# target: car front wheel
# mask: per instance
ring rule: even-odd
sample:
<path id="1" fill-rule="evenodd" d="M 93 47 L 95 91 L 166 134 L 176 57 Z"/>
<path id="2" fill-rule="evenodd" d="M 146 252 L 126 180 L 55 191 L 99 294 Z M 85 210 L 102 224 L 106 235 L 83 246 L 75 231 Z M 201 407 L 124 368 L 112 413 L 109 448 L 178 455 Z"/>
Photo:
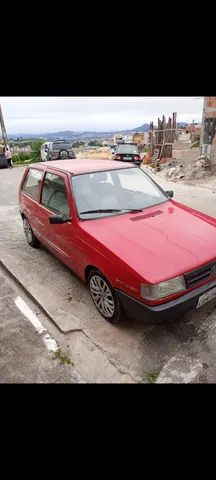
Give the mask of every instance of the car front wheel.
<path id="1" fill-rule="evenodd" d="M 40 242 L 38 240 L 35 236 L 29 223 L 27 219 L 25 218 L 23 218 L 23 223 L 24 233 L 28 244 L 33 247 L 36 248 L 37 248 L 40 246 Z"/>
<path id="2" fill-rule="evenodd" d="M 88 280 L 88 285 L 92 299 L 97 309 L 102 316 L 109 322 L 115 324 L 120 323 L 121 319 L 122 321 L 123 311 L 119 299 L 115 297 L 115 293 L 109 283 L 106 279 L 100 272 L 96 270 L 92 270 L 89 275 Z"/>

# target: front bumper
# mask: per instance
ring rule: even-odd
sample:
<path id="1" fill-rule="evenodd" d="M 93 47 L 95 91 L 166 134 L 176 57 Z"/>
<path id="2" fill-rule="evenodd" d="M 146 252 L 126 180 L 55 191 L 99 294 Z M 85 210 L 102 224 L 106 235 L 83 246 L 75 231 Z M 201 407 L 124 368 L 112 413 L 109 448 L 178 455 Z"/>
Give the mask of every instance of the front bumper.
<path id="1" fill-rule="evenodd" d="M 216 287 L 216 279 L 195 289 L 187 293 L 180 297 L 175 299 L 159 305 L 153 306 L 148 305 L 141 302 L 120 290 L 115 289 L 115 294 L 119 299 L 124 310 L 127 315 L 133 319 L 140 320 L 147 323 L 151 322 L 152 323 L 177 318 L 181 316 L 189 310 L 193 308 L 196 308 L 199 296 Z"/>

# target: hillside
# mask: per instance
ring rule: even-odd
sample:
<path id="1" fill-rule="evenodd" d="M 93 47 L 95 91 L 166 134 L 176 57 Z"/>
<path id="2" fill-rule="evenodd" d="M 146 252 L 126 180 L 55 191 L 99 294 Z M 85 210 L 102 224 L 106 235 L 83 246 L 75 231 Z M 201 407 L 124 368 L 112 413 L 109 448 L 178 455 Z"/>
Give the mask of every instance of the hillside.
<path id="1" fill-rule="evenodd" d="M 109 137 L 113 136 L 114 131 L 105 131 L 103 132 L 93 131 L 76 132 L 68 130 L 66 131 L 51 132 L 41 133 L 37 135 L 35 133 L 29 134 L 23 133 L 13 134 L 9 134 L 9 138 L 17 139 L 15 138 L 29 139 L 37 137 L 47 139 L 45 140 L 53 141 L 57 139 L 64 139 L 73 141 L 80 140 L 97 139 Z M 135 129 L 123 130 L 119 131 L 119 133 L 128 134 L 135 132 L 144 132 L 149 130 L 149 124 L 144 124 L 139 127 L 133 128 Z"/>

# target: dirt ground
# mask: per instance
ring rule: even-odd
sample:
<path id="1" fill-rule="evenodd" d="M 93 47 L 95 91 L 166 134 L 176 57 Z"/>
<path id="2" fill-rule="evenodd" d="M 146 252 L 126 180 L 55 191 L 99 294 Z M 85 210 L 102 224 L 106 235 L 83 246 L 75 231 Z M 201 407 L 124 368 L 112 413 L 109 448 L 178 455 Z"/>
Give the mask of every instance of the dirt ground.
<path id="1" fill-rule="evenodd" d="M 80 158 L 87 159 L 87 158 L 91 159 L 95 158 L 100 159 L 107 159 L 111 160 L 112 158 L 112 156 L 110 148 L 106 147 L 103 147 L 95 149 L 89 150 L 91 149 L 85 150 L 81 150 L 77 153 L 77 157 Z"/>
<path id="2" fill-rule="evenodd" d="M 179 182 L 194 185 L 207 185 L 208 188 L 214 189 L 216 185 L 216 173 L 212 171 L 208 160 L 203 159 L 199 159 L 200 152 L 200 148 L 191 148 L 191 143 L 181 143 L 179 142 L 173 150 L 173 158 L 166 163 L 161 165 L 160 177 L 164 178 L 173 182 Z M 94 158 L 112 160 L 112 155 L 109 147 L 100 147 L 102 148 L 90 149 L 81 149 L 76 152 L 77 158 L 96 159 Z"/>

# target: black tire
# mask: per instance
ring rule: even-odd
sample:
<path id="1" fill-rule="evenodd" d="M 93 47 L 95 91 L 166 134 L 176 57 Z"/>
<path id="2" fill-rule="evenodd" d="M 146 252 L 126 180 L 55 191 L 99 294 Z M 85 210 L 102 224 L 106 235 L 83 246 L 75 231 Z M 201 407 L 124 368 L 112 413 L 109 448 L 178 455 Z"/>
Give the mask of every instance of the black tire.
<path id="1" fill-rule="evenodd" d="M 31 227 L 27 219 L 24 216 L 23 221 L 23 227 L 26 240 L 28 244 L 34 248 L 38 248 L 40 246 L 40 242 L 39 241 L 35 236 Z"/>
<path id="2" fill-rule="evenodd" d="M 61 149 L 63 150 L 60 150 L 58 157 L 58 159 L 67 158 L 69 158 L 69 152 L 65 149 Z"/>
<path id="3" fill-rule="evenodd" d="M 95 269 L 90 272 L 87 281 L 91 297 L 95 306 L 99 312 L 108 322 L 113 324 L 117 324 L 121 322 L 123 318 L 123 310 L 120 302 L 107 279 L 101 274 L 101 272 Z M 98 297 L 100 288 L 99 286 L 100 284 L 102 289 L 106 285 L 104 294 L 105 296 L 105 305 L 101 298 L 101 307 L 98 306 L 95 297 Z M 100 297 L 97 302 L 100 303 Z M 98 288 L 98 294 L 96 292 Z M 101 296 L 103 295 L 101 290 Z"/>

